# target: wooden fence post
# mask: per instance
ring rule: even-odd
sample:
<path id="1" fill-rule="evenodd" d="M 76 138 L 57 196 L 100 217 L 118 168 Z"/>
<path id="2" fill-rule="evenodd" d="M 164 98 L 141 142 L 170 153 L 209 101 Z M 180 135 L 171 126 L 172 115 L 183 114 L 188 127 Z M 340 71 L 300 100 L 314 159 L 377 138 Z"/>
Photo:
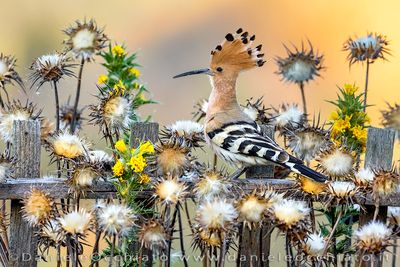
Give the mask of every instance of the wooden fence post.
<path id="1" fill-rule="evenodd" d="M 248 228 L 242 229 L 242 240 L 238 253 L 240 253 L 239 258 L 240 259 L 242 255 L 245 257 L 245 261 L 240 261 L 240 266 L 247 267 L 262 266 L 269 267 L 269 263 L 268 258 L 270 254 L 270 240 L 271 235 L 266 233 L 270 230 L 268 225 L 258 229 L 249 230 Z M 274 166 L 271 162 L 271 164 L 264 166 L 256 166 L 248 169 L 246 173 L 246 178 L 252 178 L 263 179 L 274 178 Z M 262 125 L 261 128 L 264 136 L 267 136 L 274 139 L 274 135 L 275 131 L 274 126 L 266 125 Z"/>
<path id="2" fill-rule="evenodd" d="M 392 129 L 383 129 L 371 127 L 368 130 L 368 137 L 366 147 L 365 162 L 364 167 L 373 170 L 380 170 L 378 169 L 386 170 L 390 170 L 392 167 L 392 162 L 396 131 Z M 361 210 L 359 224 L 361 227 L 373 219 L 375 208 L 373 205 L 365 205 L 365 211 Z M 377 219 L 385 223 L 387 218 L 387 206 L 380 206 L 378 215 Z M 361 266 L 365 267 L 370 265 L 372 259 L 364 260 L 359 258 L 357 259 L 362 261 L 362 265 L 356 264 L 356 266 Z"/>
<path id="3" fill-rule="evenodd" d="M 139 122 L 141 123 L 136 123 L 132 126 L 130 139 L 130 143 L 133 147 L 137 147 L 141 141 L 151 141 L 154 145 L 158 140 L 159 127 L 158 123 L 146 122 Z M 147 261 L 144 262 L 145 266 L 151 267 L 153 264 L 152 251 L 148 249 L 142 248 L 144 249 L 143 253 L 143 257 L 147 257 Z M 153 206 L 153 202 L 148 198 L 144 199 L 138 199 L 138 201 L 144 203 L 147 208 Z M 140 244 L 135 242 L 131 249 L 134 253 L 138 252 L 140 248 Z M 147 215 L 151 218 L 151 213 Z"/>
<path id="4" fill-rule="evenodd" d="M 40 122 L 37 120 L 31 120 L 27 121 L 14 121 L 13 130 L 13 138 L 12 149 L 16 162 L 14 165 L 14 174 L 16 178 L 38 178 L 40 175 L 40 152 L 41 148 L 40 131 Z M 37 264 L 37 240 L 34 235 L 33 229 L 22 217 L 21 211 L 22 205 L 19 200 L 11 200 L 10 229 L 10 258 L 9 267 L 35 267 Z"/>

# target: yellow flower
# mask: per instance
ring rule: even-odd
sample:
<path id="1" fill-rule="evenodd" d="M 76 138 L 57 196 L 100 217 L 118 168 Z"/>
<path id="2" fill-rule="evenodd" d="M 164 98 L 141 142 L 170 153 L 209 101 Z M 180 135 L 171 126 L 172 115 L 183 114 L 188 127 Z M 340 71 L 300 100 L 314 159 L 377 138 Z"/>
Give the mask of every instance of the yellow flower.
<path id="1" fill-rule="evenodd" d="M 358 89 L 358 87 L 354 84 L 345 84 L 344 87 L 344 92 L 349 95 L 353 95 Z"/>
<path id="2" fill-rule="evenodd" d="M 134 68 L 130 68 L 129 71 L 129 72 L 137 78 L 140 76 L 140 71 L 138 69 Z"/>
<path id="3" fill-rule="evenodd" d="M 114 174 L 114 176 L 115 176 L 119 177 L 123 175 L 124 171 L 124 165 L 119 159 L 115 164 L 112 169 Z"/>
<path id="4" fill-rule="evenodd" d="M 137 155 L 139 156 L 135 156 L 131 157 L 131 158 L 128 164 L 134 172 L 138 173 L 143 171 L 146 166 L 146 162 L 143 156 L 141 155 Z"/>
<path id="5" fill-rule="evenodd" d="M 142 184 L 148 184 L 151 180 L 149 176 L 150 175 L 144 174 L 142 174 L 139 178 L 139 183 Z"/>
<path id="6" fill-rule="evenodd" d="M 337 111 L 334 111 L 330 114 L 329 119 L 329 120 L 333 121 L 337 121 L 335 120 L 339 119 L 339 115 Z"/>
<path id="7" fill-rule="evenodd" d="M 115 150 L 116 148 L 119 152 L 124 153 L 128 150 L 127 149 L 125 142 L 124 144 L 124 140 L 120 139 L 122 140 L 118 140 L 115 144 Z"/>
<path id="8" fill-rule="evenodd" d="M 146 141 L 146 142 L 140 144 L 139 150 L 139 154 L 141 155 L 146 154 L 150 154 L 154 153 L 154 147 L 152 143 L 150 141 Z"/>
<path id="9" fill-rule="evenodd" d="M 126 88 L 122 81 L 120 79 L 117 85 L 116 83 L 113 88 L 115 92 L 115 94 L 122 94 L 120 95 L 124 94 L 124 91 L 125 93 Z"/>
<path id="10" fill-rule="evenodd" d="M 365 113 L 364 121 L 365 123 L 370 124 L 371 120 L 369 116 L 366 114 Z"/>
<path id="11" fill-rule="evenodd" d="M 125 53 L 125 52 L 124 48 L 120 45 L 117 45 L 112 48 L 112 53 L 115 55 L 120 57 L 124 55 Z"/>
<path id="12" fill-rule="evenodd" d="M 147 101 L 147 100 L 146 96 L 142 93 L 141 92 L 138 96 L 139 99 L 143 101 Z"/>
<path id="13" fill-rule="evenodd" d="M 100 84 L 105 84 L 108 80 L 108 76 L 104 74 L 101 74 L 98 78 L 97 83 Z"/>
<path id="14" fill-rule="evenodd" d="M 360 126 L 356 126 L 351 129 L 353 136 L 358 140 L 363 143 L 365 143 L 367 139 L 367 129 L 359 125 Z"/>
<path id="15" fill-rule="evenodd" d="M 134 90 L 135 89 L 139 89 L 141 85 L 140 84 L 135 82 L 133 85 Z"/>

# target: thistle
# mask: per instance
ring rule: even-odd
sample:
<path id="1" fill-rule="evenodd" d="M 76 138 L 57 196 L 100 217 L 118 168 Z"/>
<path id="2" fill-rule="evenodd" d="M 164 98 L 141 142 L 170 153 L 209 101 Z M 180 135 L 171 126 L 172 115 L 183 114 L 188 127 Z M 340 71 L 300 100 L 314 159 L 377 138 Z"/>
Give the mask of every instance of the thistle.
<path id="1" fill-rule="evenodd" d="M 230 192 L 232 185 L 222 173 L 215 170 L 206 170 L 196 183 L 193 190 L 195 195 L 197 199 L 201 201 L 206 200 L 210 200 L 217 197 L 222 197 Z"/>
<path id="2" fill-rule="evenodd" d="M 158 199 L 161 203 L 169 205 L 172 204 L 176 204 L 182 201 L 186 196 L 188 192 L 187 191 L 187 187 L 184 183 L 178 182 L 179 181 L 175 178 L 168 178 L 166 179 L 160 179 L 154 186 L 155 190 L 154 195 L 154 197 Z"/>
<path id="3" fill-rule="evenodd" d="M 323 236 L 319 233 L 311 233 L 306 236 L 305 242 L 302 245 L 302 249 L 305 254 L 313 258 L 317 258 L 322 256 L 324 249 L 326 245 L 326 241 Z"/>
<path id="4" fill-rule="evenodd" d="M 61 226 L 61 227 L 66 233 L 74 235 L 80 235 L 85 236 L 92 225 L 92 214 L 88 212 L 87 212 L 83 209 L 82 209 L 78 211 L 73 211 L 66 214 L 59 218 L 58 220 Z"/>
<path id="5" fill-rule="evenodd" d="M 244 195 L 240 199 L 236 204 L 236 208 L 238 212 L 238 221 L 241 222 L 250 229 L 261 226 L 265 218 L 269 204 L 268 205 L 268 200 L 264 197 L 258 192 L 254 191 L 250 194 Z"/>
<path id="6" fill-rule="evenodd" d="M 108 204 L 98 212 L 98 222 L 100 226 L 105 232 L 106 234 L 111 236 L 114 235 L 121 236 L 127 236 L 134 225 L 134 222 L 136 218 L 134 213 L 132 209 L 127 206 L 123 204 Z"/>
<path id="7" fill-rule="evenodd" d="M 324 56 L 320 54 L 314 52 L 313 45 L 309 42 L 310 50 L 305 49 L 303 43 L 301 50 L 294 46 L 295 52 L 292 51 L 284 45 L 287 52 L 287 58 L 276 57 L 276 62 L 279 68 L 278 74 L 282 76 L 283 80 L 297 84 L 299 87 L 301 92 L 303 105 L 303 112 L 307 117 L 307 110 L 306 99 L 304 91 L 304 83 L 308 82 L 315 79 L 315 77 L 320 76 L 320 71 L 324 68 L 322 64 Z"/>
<path id="8" fill-rule="evenodd" d="M 200 205 L 197 210 L 196 214 L 196 220 L 199 224 L 202 229 L 205 229 L 211 233 L 218 232 L 216 233 L 227 232 L 233 227 L 238 214 L 233 204 L 225 199 L 213 199 L 215 200 L 205 202 Z"/>
<path id="9" fill-rule="evenodd" d="M 305 120 L 305 114 L 298 108 L 296 104 L 283 104 L 277 109 L 273 108 L 274 112 L 274 113 L 271 114 L 271 122 L 277 129 L 281 131 L 281 133 L 286 131 L 288 129 L 292 130 L 296 129 L 300 127 L 304 124 Z"/>
<path id="10" fill-rule="evenodd" d="M 333 145 L 321 153 L 317 159 L 318 163 L 318 167 L 317 167 L 320 171 L 334 180 L 339 179 L 345 179 L 353 177 L 354 173 L 353 172 L 353 165 L 355 160 L 351 152 L 346 148 L 344 146 L 340 147 Z"/>
<path id="11" fill-rule="evenodd" d="M 7 56 L 2 53 L 0 55 L 0 86 L 3 90 L 6 95 L 8 104 L 9 102 L 9 97 L 5 87 L 8 84 L 12 84 L 13 81 L 17 83 L 23 90 L 24 88 L 23 82 L 19 75 L 16 71 L 15 69 L 16 65 L 16 59 L 8 54 Z M 0 103 L 1 107 L 4 107 L 5 105 L 3 98 L 2 98 L 0 94 Z"/>
<path id="12" fill-rule="evenodd" d="M 351 204 L 354 202 L 354 198 L 358 190 L 357 186 L 352 182 L 342 181 L 330 181 L 327 186 L 326 188 L 326 192 L 328 196 L 327 204 L 332 205 L 342 205 Z"/>
<path id="13" fill-rule="evenodd" d="M 74 113 L 74 107 L 70 105 L 68 100 L 66 104 L 60 107 L 60 130 L 63 131 L 67 131 L 69 130 L 71 126 Z M 77 110 L 76 121 L 76 129 L 81 129 L 82 119 L 83 121 L 82 115 L 83 109 Z"/>
<path id="14" fill-rule="evenodd" d="M 368 168 L 364 168 L 356 172 L 356 173 L 353 180 L 356 185 L 362 187 L 370 187 L 372 184 L 375 178 L 375 175 L 373 171 L 372 171 Z"/>
<path id="15" fill-rule="evenodd" d="M 368 32 L 367 36 L 353 39 L 354 38 L 350 38 L 343 44 L 343 50 L 348 52 L 347 60 L 348 60 L 350 66 L 357 62 L 366 62 L 366 73 L 364 95 L 364 111 L 366 110 L 367 104 L 368 83 L 369 79 L 369 68 L 370 64 L 374 63 L 378 58 L 385 60 L 385 55 L 390 54 L 387 47 L 389 43 L 384 35 L 369 33 Z"/>
<path id="16" fill-rule="evenodd" d="M 33 188 L 26 196 L 23 201 L 23 207 L 22 209 L 24 218 L 30 225 L 35 226 L 40 224 L 44 224 L 53 216 L 54 208 L 54 204 L 53 199 L 49 197 L 49 195 L 42 191 L 38 189 Z"/>
<path id="17" fill-rule="evenodd" d="M 208 100 L 206 99 L 201 99 L 201 100 L 197 102 L 195 106 L 194 105 L 195 110 L 193 113 L 192 111 L 193 117 L 197 123 L 198 122 L 201 121 L 205 116 L 207 111 L 208 105 Z"/>
<path id="18" fill-rule="evenodd" d="M 387 110 L 381 111 L 383 118 L 382 123 L 385 128 L 391 128 L 396 130 L 396 134 L 397 138 L 400 138 L 399 131 L 400 133 L 400 105 L 396 103 L 393 107 L 389 104 L 386 105 L 388 105 Z"/>
<path id="19" fill-rule="evenodd" d="M 78 190 L 78 191 L 83 189 L 90 188 L 95 180 L 100 174 L 98 169 L 94 166 L 90 164 L 78 164 L 73 168 L 71 176 L 69 180 L 69 183 L 73 190 Z"/>
<path id="20" fill-rule="evenodd" d="M 139 239 L 141 246 L 150 249 L 154 251 L 159 251 L 167 246 L 168 235 L 167 235 L 166 231 L 163 226 L 158 220 L 153 219 L 144 223 L 140 228 L 138 236 L 139 236 Z"/>
<path id="21" fill-rule="evenodd" d="M 353 236 L 356 241 L 356 248 L 366 254 L 374 255 L 378 255 L 384 252 L 390 244 L 390 240 L 392 236 L 392 232 L 388 226 L 381 222 L 377 221 L 371 221 L 354 232 Z"/>
<path id="22" fill-rule="evenodd" d="M 189 121 L 177 121 L 170 125 L 165 127 L 164 131 L 162 133 L 163 138 L 169 139 L 173 143 L 180 143 L 187 144 L 188 147 L 200 147 L 200 142 L 204 141 L 203 132 L 203 126 L 197 122 Z"/>
<path id="23" fill-rule="evenodd" d="M 261 97 L 253 101 L 253 98 L 247 99 L 246 101 L 246 105 L 242 106 L 242 108 L 243 112 L 247 114 L 251 119 L 259 123 L 260 124 L 265 124 L 270 123 L 271 119 L 267 116 L 267 112 L 268 108 L 266 108 L 263 104 L 263 97 Z"/>
<path id="24" fill-rule="evenodd" d="M 381 170 L 377 170 L 379 171 L 375 171 L 375 175 L 374 179 L 372 183 L 373 192 L 375 196 L 383 196 L 391 194 L 397 192 L 400 182 L 400 175 L 396 172 L 393 170 L 387 171 Z"/>
<path id="25" fill-rule="evenodd" d="M 84 157 L 86 154 L 89 147 L 85 140 L 76 135 L 71 134 L 67 133 L 60 133 L 51 140 L 49 145 L 52 153 L 55 156 L 68 159 L 76 159 L 80 157 Z"/>
<path id="26" fill-rule="evenodd" d="M 75 76 L 73 71 L 71 69 L 75 66 L 70 61 L 64 54 L 55 53 L 53 54 L 43 55 L 35 60 L 32 64 L 30 68 L 32 72 L 30 76 L 32 83 L 32 87 L 37 83 L 37 91 L 44 83 L 49 82 L 52 86 L 54 91 L 56 108 L 56 131 L 58 132 L 60 129 L 60 121 L 59 100 L 57 84 L 62 77 L 67 76 Z"/>

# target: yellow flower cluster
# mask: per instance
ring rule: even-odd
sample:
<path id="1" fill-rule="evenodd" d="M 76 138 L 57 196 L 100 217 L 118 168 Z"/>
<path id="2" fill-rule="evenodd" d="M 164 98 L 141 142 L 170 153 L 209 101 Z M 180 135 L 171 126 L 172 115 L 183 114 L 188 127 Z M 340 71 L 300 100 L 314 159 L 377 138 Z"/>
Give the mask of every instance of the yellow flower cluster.
<path id="1" fill-rule="evenodd" d="M 153 144 L 149 141 L 145 141 L 147 142 L 142 143 L 139 148 L 139 154 L 141 155 L 146 154 L 150 154 L 154 153 L 154 148 Z"/>
<path id="2" fill-rule="evenodd" d="M 128 164 L 126 165 L 130 166 L 133 171 L 137 173 L 142 172 L 146 166 L 146 161 L 143 155 L 138 155 L 136 156 L 132 156 Z"/>
<path id="3" fill-rule="evenodd" d="M 345 84 L 344 86 L 344 90 L 346 94 L 350 95 L 354 95 L 357 90 L 359 89 L 358 86 L 357 86 L 354 84 Z"/>
<path id="4" fill-rule="evenodd" d="M 340 118 L 334 121 L 332 128 L 332 137 L 335 137 L 342 133 L 346 130 L 350 128 L 351 126 L 350 119 L 351 121 L 351 116 L 347 116 L 347 114 L 344 119 Z"/>
<path id="5" fill-rule="evenodd" d="M 145 174 L 142 174 L 139 178 L 139 183 L 142 184 L 147 184 L 151 182 L 151 177 L 150 179 L 149 175 Z"/>
<path id="6" fill-rule="evenodd" d="M 365 143 L 367 139 L 367 129 L 359 125 L 360 126 L 356 126 L 351 129 L 354 138 L 355 138 L 361 142 L 361 143 Z"/>
<path id="7" fill-rule="evenodd" d="M 124 140 L 120 139 L 122 140 L 118 140 L 115 144 L 115 149 L 120 152 L 123 153 L 125 153 L 127 151 L 127 147 L 125 143 L 124 144 Z"/>
<path id="8" fill-rule="evenodd" d="M 141 84 L 140 86 L 140 84 L 135 82 L 134 84 L 133 82 L 133 88 L 136 89 L 140 89 Z"/>
<path id="9" fill-rule="evenodd" d="M 112 48 L 112 53 L 115 55 L 120 57 L 124 55 L 125 53 L 125 52 L 124 48 L 120 45 L 117 45 Z"/>
<path id="10" fill-rule="evenodd" d="M 122 81 L 120 79 L 117 85 L 116 83 L 113 88 L 114 90 L 114 92 L 110 92 L 111 94 L 114 93 L 117 95 L 123 95 L 125 92 L 126 88 Z"/>
<path id="11" fill-rule="evenodd" d="M 105 84 L 108 80 L 108 76 L 103 74 L 102 74 L 98 77 L 97 84 L 102 85 L 100 84 Z"/>
<path id="12" fill-rule="evenodd" d="M 115 164 L 112 169 L 113 170 L 114 176 L 119 177 L 121 177 L 123 175 L 124 171 L 124 165 L 122 161 L 120 160 L 118 160 Z"/>
<path id="13" fill-rule="evenodd" d="M 134 68 L 130 68 L 129 71 L 129 72 L 137 78 L 140 76 L 140 71 L 138 69 Z"/>

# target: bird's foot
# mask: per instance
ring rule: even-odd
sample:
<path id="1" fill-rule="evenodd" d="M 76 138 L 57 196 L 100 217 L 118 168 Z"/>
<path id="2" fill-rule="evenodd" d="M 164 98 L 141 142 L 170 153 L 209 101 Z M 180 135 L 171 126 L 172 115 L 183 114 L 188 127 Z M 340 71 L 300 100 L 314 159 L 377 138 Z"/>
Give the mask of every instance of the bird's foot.
<path id="1" fill-rule="evenodd" d="M 230 180 L 234 180 L 239 178 L 247 169 L 247 167 L 242 167 L 244 168 L 241 168 L 237 170 L 234 173 L 233 172 L 229 178 Z"/>

